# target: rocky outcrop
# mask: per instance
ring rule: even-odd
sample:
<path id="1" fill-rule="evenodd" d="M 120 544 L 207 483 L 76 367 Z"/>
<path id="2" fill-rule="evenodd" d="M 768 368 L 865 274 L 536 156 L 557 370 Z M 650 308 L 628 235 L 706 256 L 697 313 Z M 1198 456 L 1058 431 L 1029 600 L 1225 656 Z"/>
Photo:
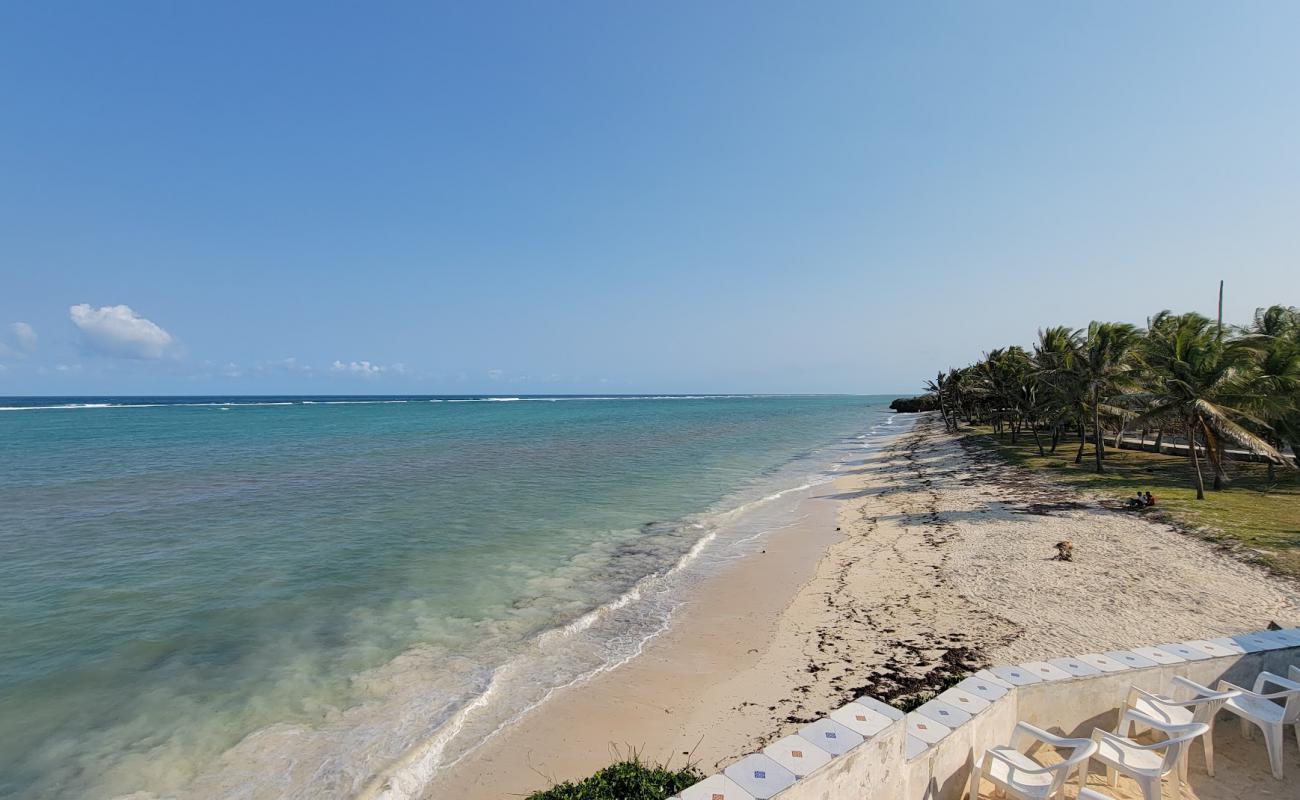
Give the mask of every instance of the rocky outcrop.
<path id="1" fill-rule="evenodd" d="M 906 398 L 899 398 L 892 401 L 889 407 L 893 410 L 904 413 L 913 413 L 938 410 L 937 398 L 933 395 L 923 395 L 921 396 Z"/>

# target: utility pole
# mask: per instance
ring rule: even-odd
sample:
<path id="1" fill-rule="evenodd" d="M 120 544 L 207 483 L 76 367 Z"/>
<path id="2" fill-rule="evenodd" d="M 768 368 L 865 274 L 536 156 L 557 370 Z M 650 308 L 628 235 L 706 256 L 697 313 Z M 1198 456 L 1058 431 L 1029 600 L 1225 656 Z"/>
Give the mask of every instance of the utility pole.
<path id="1" fill-rule="evenodd" d="M 1218 304 L 1217 335 L 1219 340 L 1222 341 L 1223 331 L 1223 305 L 1224 281 L 1221 279 L 1219 287 Z"/>

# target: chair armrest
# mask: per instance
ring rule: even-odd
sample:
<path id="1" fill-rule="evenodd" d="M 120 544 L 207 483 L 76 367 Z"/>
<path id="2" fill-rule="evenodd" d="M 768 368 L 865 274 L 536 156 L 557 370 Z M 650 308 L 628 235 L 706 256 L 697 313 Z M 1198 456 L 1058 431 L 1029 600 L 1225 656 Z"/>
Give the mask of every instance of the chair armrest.
<path id="1" fill-rule="evenodd" d="M 1003 762 L 1011 769 L 1026 774 L 1042 774 L 1054 772 L 1062 768 L 1062 764 L 1055 764 L 1047 767 L 1027 768 L 994 750 L 987 750 L 984 755 L 985 757 L 985 769 L 987 772 L 988 760 L 995 758 Z"/>
<path id="2" fill-rule="evenodd" d="M 1118 730 L 1130 731 L 1128 723 L 1135 722 L 1163 732 L 1168 733 L 1184 726 L 1172 724 L 1155 718 L 1134 709 L 1127 709 L 1122 712 Z"/>
<path id="3" fill-rule="evenodd" d="M 1237 696 L 1240 692 L 1236 690 L 1222 691 L 1216 691 L 1181 676 L 1176 676 L 1172 679 L 1173 683 L 1191 690 L 1195 694 L 1192 700 L 1176 703 L 1180 706 L 1189 707 L 1203 703 L 1224 700 Z"/>
<path id="4" fill-rule="evenodd" d="M 1178 726 L 1172 729 L 1181 733 L 1182 735 L 1150 744 L 1142 744 L 1131 739 L 1100 729 L 1094 729 L 1092 736 L 1095 742 L 1106 739 L 1130 749 L 1153 751 L 1161 751 L 1185 739 L 1189 739 L 1208 730 L 1208 726 L 1203 724 L 1191 726 Z M 1167 734 L 1172 730 L 1169 726 L 1160 726 L 1161 731 Z"/>
<path id="5" fill-rule="evenodd" d="M 1300 681 L 1300 667 L 1291 664 L 1288 669 L 1288 678 L 1294 681 Z"/>
<path id="6" fill-rule="evenodd" d="M 1257 691 L 1249 690 L 1231 683 L 1225 680 L 1220 680 L 1218 686 L 1221 691 L 1226 687 L 1235 690 L 1243 695 L 1247 695 L 1262 699 L 1283 699 L 1300 694 L 1300 684 L 1295 688 L 1273 693 L 1264 693 Z M 1261 681 L 1257 680 L 1256 685 L 1262 685 Z"/>
<path id="7" fill-rule="evenodd" d="M 1056 748 L 1074 748 L 1086 746 L 1091 743 L 1089 739 L 1059 737 L 1023 721 L 1017 723 L 1012 735 L 1012 746 L 1019 750 L 1019 741 L 1026 736 Z"/>
<path id="8" fill-rule="evenodd" d="M 1300 691 L 1300 683 L 1283 677 L 1270 672 L 1265 671 L 1260 673 L 1256 679 L 1254 686 L 1255 693 L 1262 694 L 1264 689 L 1271 684 L 1289 692 Z"/>

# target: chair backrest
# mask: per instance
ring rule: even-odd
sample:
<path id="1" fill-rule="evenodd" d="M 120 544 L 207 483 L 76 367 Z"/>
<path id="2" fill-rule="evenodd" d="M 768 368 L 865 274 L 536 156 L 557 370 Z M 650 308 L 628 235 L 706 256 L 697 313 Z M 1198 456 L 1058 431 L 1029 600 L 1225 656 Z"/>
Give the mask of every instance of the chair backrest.
<path id="1" fill-rule="evenodd" d="M 1201 698 L 1193 708 L 1193 722 L 1209 724 L 1234 692 L 1218 692 L 1181 676 L 1175 676 L 1173 680 L 1174 688 L 1171 692 L 1171 696 L 1188 695 L 1187 700 Z"/>
<path id="2" fill-rule="evenodd" d="M 1096 743 L 1090 740 L 1082 740 L 1079 745 L 1071 749 L 1069 755 L 1064 758 L 1062 762 L 1054 765 L 1053 777 L 1047 797 L 1055 797 L 1080 762 L 1087 762 L 1096 751 L 1098 747 Z"/>
<path id="3" fill-rule="evenodd" d="M 1287 696 L 1285 703 L 1283 717 L 1283 724 L 1286 725 L 1300 723 L 1300 689 Z"/>
<path id="4" fill-rule="evenodd" d="M 1286 697 L 1285 702 L 1283 716 L 1283 725 L 1300 723 L 1300 690 L 1298 690 Z M 1288 670 L 1288 679 L 1293 682 L 1300 682 L 1300 670 L 1295 666 L 1290 666 Z"/>

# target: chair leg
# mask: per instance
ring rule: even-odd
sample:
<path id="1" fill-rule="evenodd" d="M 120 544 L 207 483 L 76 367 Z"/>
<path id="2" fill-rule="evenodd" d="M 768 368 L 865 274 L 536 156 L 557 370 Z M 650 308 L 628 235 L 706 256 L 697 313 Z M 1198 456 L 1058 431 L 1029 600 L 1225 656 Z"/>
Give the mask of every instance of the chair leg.
<path id="1" fill-rule="evenodd" d="M 1269 756 L 1271 769 L 1273 777 L 1278 780 L 1283 780 L 1283 747 L 1284 733 L 1281 725 L 1267 725 L 1261 726 Z"/>
<path id="2" fill-rule="evenodd" d="M 1207 774 L 1211 777 L 1214 777 L 1213 756 L 1214 758 L 1213 732 L 1214 734 L 1213 726 L 1202 738 L 1204 750 L 1205 761 Z"/>
<path id="3" fill-rule="evenodd" d="M 1172 800 L 1181 800 L 1181 795 L 1182 781 L 1178 769 L 1172 770 L 1169 775 Z M 1159 778 L 1156 782 L 1157 789 L 1159 787 Z"/>
<path id="4" fill-rule="evenodd" d="M 1077 785 L 1078 783 L 1078 792 L 1082 792 L 1086 787 L 1087 778 L 1090 770 L 1090 759 L 1086 759 L 1078 768 Z"/>
<path id="5" fill-rule="evenodd" d="M 1144 800 L 1161 800 L 1161 782 L 1158 776 L 1154 778 L 1137 778 L 1142 791 Z"/>
<path id="6" fill-rule="evenodd" d="M 1244 717 L 1240 718 L 1240 725 L 1241 735 L 1243 739 L 1248 740 L 1252 738 L 1253 731 L 1252 730 L 1253 725 L 1249 720 Z"/>
<path id="7" fill-rule="evenodd" d="M 972 768 L 968 792 L 969 793 L 968 800 L 978 800 L 981 777 L 981 768 L 977 765 Z"/>
<path id="8" fill-rule="evenodd" d="M 1113 766 L 1107 765 L 1107 784 L 1112 787 L 1117 787 L 1119 775 L 1117 770 Z"/>

